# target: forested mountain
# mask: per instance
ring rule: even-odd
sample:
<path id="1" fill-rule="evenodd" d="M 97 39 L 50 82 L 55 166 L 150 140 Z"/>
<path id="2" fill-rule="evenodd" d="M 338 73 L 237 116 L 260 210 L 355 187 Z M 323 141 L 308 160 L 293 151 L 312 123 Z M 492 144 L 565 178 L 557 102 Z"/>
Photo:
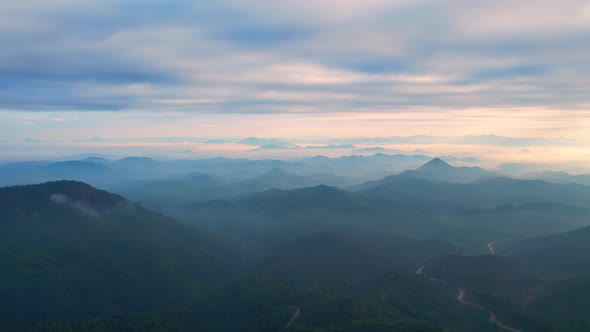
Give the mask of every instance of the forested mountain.
<path id="1" fill-rule="evenodd" d="M 236 181 L 223 176 L 193 172 L 180 178 L 133 185 L 137 194 L 159 199 L 141 202 L 142 207 L 120 196 L 74 181 L 57 181 L 43 184 L 0 188 L 1 244 L 0 256 L 9 268 L 0 278 L 2 328 L 34 331 L 95 330 L 134 331 L 153 330 L 252 331 L 277 331 L 293 319 L 291 331 L 441 331 L 496 331 L 497 324 L 490 322 L 489 310 L 503 323 L 523 331 L 583 331 L 584 310 L 570 310 L 569 296 L 581 307 L 588 302 L 574 291 L 585 292 L 588 282 L 587 240 L 589 186 L 497 178 L 467 183 L 452 183 L 402 174 L 363 184 L 348 190 L 314 183 L 342 178 L 326 176 L 303 176 L 278 168 L 272 168 L 254 178 Z M 155 161 L 138 158 L 117 162 L 150 169 Z M 454 172 L 460 170 L 436 160 L 426 167 Z M 457 300 L 459 289 L 476 305 L 471 307 Z M 501 256 L 488 255 L 492 245 Z M 154 209 L 181 221 L 178 221 L 149 210 Z M 219 194 L 222 199 L 204 200 Z M 113 162 L 91 161 L 112 166 Z"/>
<path id="2" fill-rule="evenodd" d="M 174 204 L 144 202 L 145 206 L 149 207 L 191 223 L 217 231 L 254 245 L 267 245 L 268 241 L 260 241 L 260 234 L 275 234 L 271 241 L 317 231 L 331 226 L 356 225 L 362 228 L 417 237 L 441 238 L 472 250 L 486 252 L 485 243 L 499 239 L 509 239 L 543 235 L 571 230 L 587 225 L 590 214 L 585 204 L 590 196 L 590 187 L 575 185 L 553 184 L 540 181 L 497 179 L 471 184 L 456 184 L 431 182 L 424 180 L 393 176 L 381 180 L 380 184 L 370 183 L 369 189 L 353 192 L 332 187 L 322 186 L 290 190 L 273 190 L 245 195 L 223 200 Z M 565 200 L 579 205 L 564 204 Z"/>
<path id="3" fill-rule="evenodd" d="M 426 204 L 443 206 L 484 207 L 492 207 L 507 204 L 519 204 L 545 202 L 552 202 L 573 205 L 586 206 L 590 200 L 590 187 L 577 184 L 559 184 L 536 180 L 520 180 L 504 178 L 495 178 L 479 182 L 465 184 L 451 183 L 437 183 L 419 179 L 396 176 L 389 176 L 379 181 L 367 183 L 352 188 L 365 196 L 372 197 L 387 198 L 408 205 L 422 205 Z"/>
<path id="4" fill-rule="evenodd" d="M 112 313 L 126 313 L 159 310 L 185 310 L 197 299 L 202 299 L 222 280 L 233 276 L 241 267 L 241 258 L 238 245 L 204 230 L 182 224 L 138 206 L 119 196 L 104 192 L 79 182 L 61 181 L 37 185 L 0 188 L 0 240 L 2 244 L 0 254 L 4 268 L 0 276 L 0 323 L 3 330 L 22 324 L 50 320 L 79 320 Z"/>
<path id="5" fill-rule="evenodd" d="M 590 276 L 590 227 L 586 227 L 569 232 L 541 237 L 530 238 L 525 240 L 506 244 L 502 251 L 518 259 L 521 263 L 536 273 L 550 278 L 561 277 L 570 277 L 582 275 Z"/>
<path id="6" fill-rule="evenodd" d="M 257 267 L 260 274 L 277 277 L 293 282 L 336 283 L 342 284 L 368 281 L 398 271 L 414 271 L 418 262 L 423 262 L 440 255 L 458 252 L 458 248 L 442 241 L 409 239 L 398 236 L 369 231 L 354 227 L 346 227 L 326 230 L 291 240 L 277 246 L 268 257 L 262 260 Z"/>
<path id="7" fill-rule="evenodd" d="M 274 189 L 289 189 L 302 188 L 329 184 L 343 186 L 350 184 L 353 180 L 348 178 L 324 174 L 305 176 L 300 175 L 277 168 L 273 168 L 265 173 L 250 179 L 237 181 L 215 175 L 196 173 L 177 179 L 157 181 L 136 185 L 132 185 L 118 191 L 127 196 L 139 201 L 144 201 L 166 203 L 190 202 L 232 198 L 237 196 Z"/>
<path id="8" fill-rule="evenodd" d="M 393 308 L 384 308 L 371 297 L 343 297 L 336 294 L 343 291 L 351 296 L 364 287 L 364 283 L 392 272 L 414 269 L 416 263 L 443 252 L 454 252 L 454 247 L 440 242 L 426 242 L 357 231 L 320 233 L 286 243 L 263 259 L 246 266 L 239 246 L 214 234 L 183 224 L 141 208 L 123 198 L 78 182 L 60 181 L 36 185 L 0 188 L 0 211 L 5 217 L 1 224 L 3 262 L 11 268 L 1 275 L 3 313 L 0 318 L 4 329 L 55 331 L 70 330 L 91 331 L 105 329 L 117 331 L 138 330 L 189 330 L 222 331 L 235 328 L 244 331 L 277 330 L 288 321 L 296 305 L 305 304 L 307 315 L 299 325 L 333 330 L 344 323 L 355 331 L 376 328 L 386 328 L 393 331 L 443 331 L 435 325 Z M 330 280 L 335 272 L 350 273 L 336 289 L 328 285 L 310 292 L 309 285 Z M 338 321 L 328 318 L 324 310 L 338 311 L 346 307 L 354 315 Z M 319 187 L 318 195 L 330 196 L 332 189 Z M 260 289 L 260 279 L 267 280 Z"/>

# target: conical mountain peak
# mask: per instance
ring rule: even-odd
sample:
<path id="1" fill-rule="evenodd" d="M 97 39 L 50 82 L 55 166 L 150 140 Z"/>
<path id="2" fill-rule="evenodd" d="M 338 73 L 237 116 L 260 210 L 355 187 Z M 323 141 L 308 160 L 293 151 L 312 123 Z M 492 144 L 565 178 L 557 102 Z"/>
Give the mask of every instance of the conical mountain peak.
<path id="1" fill-rule="evenodd" d="M 420 169 L 445 168 L 453 168 L 453 166 L 452 166 L 441 159 L 439 158 L 435 158 L 430 161 L 419 168 Z"/>

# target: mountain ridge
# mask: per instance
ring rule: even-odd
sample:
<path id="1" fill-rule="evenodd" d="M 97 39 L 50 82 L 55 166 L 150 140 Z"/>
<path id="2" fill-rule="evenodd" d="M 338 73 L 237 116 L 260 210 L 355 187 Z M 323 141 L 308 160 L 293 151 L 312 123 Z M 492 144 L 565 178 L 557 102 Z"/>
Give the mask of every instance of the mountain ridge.
<path id="1" fill-rule="evenodd" d="M 475 166 L 470 167 L 466 166 L 458 167 L 453 166 L 444 161 L 440 158 L 435 158 L 414 170 L 407 170 L 399 174 L 399 176 L 406 177 L 411 177 L 438 182 L 463 183 L 469 183 L 484 180 L 498 175 L 496 175 L 479 167 Z"/>
<path id="2" fill-rule="evenodd" d="M 20 325 L 53 320 L 74 320 L 89 319 L 100 315 L 163 310 L 185 310 L 197 299 L 204 297 L 222 281 L 231 277 L 240 269 L 241 261 L 239 246 L 231 241 L 200 228 L 184 224 L 136 205 L 121 197 L 77 181 L 57 181 L 41 184 L 0 188 L 0 242 L 2 246 L 0 257 L 9 268 L 0 275 L 0 307 L 4 308 L 0 314 L 0 330 L 17 329 Z"/>

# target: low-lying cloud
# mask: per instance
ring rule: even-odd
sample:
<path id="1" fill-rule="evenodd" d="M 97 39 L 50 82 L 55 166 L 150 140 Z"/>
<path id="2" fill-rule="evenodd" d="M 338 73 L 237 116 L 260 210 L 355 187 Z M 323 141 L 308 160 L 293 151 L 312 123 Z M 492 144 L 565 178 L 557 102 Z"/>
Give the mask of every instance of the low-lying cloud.
<path id="1" fill-rule="evenodd" d="M 55 193 L 50 195 L 50 200 L 57 205 L 61 205 L 66 206 L 89 216 L 94 217 L 98 217 L 98 213 L 85 202 L 84 201 L 76 200 L 71 199 L 69 196 Z"/>

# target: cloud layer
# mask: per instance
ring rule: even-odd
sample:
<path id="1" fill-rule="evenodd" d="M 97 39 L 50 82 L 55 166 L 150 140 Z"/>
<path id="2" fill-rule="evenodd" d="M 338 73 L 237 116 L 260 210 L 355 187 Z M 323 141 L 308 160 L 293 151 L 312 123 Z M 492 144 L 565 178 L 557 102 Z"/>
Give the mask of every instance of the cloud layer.
<path id="1" fill-rule="evenodd" d="M 544 0 L 533 1 L 403 0 L 319 0 L 314 2 L 249 0 L 191 1 L 145 1 L 23 0 L 2 3 L 0 9 L 0 109 L 11 111 L 139 111 L 266 114 L 271 113 L 410 113 L 431 110 L 448 113 L 469 108 L 511 109 L 515 112 L 538 110 L 586 112 L 590 107 L 590 3 L 579 0 L 554 1 Z"/>

